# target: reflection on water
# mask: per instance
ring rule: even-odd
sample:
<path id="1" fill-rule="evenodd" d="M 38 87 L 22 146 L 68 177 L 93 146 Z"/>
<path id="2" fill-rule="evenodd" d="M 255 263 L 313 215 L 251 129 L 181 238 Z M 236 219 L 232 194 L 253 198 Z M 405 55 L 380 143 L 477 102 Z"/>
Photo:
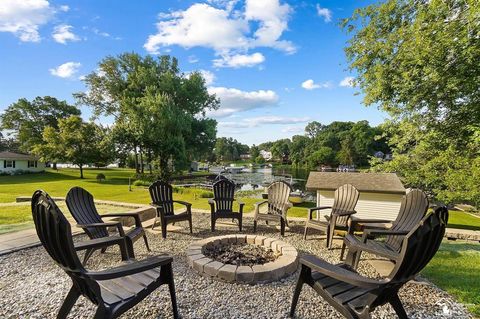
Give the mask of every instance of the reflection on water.
<path id="1" fill-rule="evenodd" d="M 222 167 L 213 168 L 209 171 L 216 174 L 221 174 L 235 182 L 239 190 L 245 191 L 249 190 L 262 189 L 275 181 L 284 180 L 290 183 L 295 191 L 305 191 L 305 186 L 308 175 L 308 171 L 304 169 L 295 169 L 280 167 L 282 168 L 248 168 L 237 173 L 231 172 L 223 172 Z"/>

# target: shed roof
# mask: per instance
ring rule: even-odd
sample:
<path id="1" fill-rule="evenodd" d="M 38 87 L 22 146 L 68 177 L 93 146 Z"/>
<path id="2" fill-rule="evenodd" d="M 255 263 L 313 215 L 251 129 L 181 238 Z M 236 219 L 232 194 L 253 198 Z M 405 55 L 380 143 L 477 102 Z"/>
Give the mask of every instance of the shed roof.
<path id="1" fill-rule="evenodd" d="M 394 194 L 405 194 L 405 189 L 401 181 L 395 173 L 362 173 L 340 172 L 310 172 L 306 185 L 307 190 L 334 190 L 345 184 L 351 184 L 357 188 L 361 192 L 387 193 Z"/>
<path id="2" fill-rule="evenodd" d="M 19 153 L 4 151 L 6 152 L 0 152 L 0 159 L 4 160 L 37 160 L 38 158 L 32 155 Z"/>

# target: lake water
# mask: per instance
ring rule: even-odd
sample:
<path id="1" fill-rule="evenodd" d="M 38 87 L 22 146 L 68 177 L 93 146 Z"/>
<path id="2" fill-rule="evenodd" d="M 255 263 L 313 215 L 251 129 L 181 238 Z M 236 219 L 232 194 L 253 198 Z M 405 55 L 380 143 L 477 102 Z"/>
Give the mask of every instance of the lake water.
<path id="1" fill-rule="evenodd" d="M 309 171 L 304 169 L 278 168 L 274 167 L 272 168 L 253 168 L 237 173 L 221 173 L 226 177 L 232 180 L 236 183 L 239 190 L 250 190 L 261 189 L 274 181 L 284 180 L 290 183 L 295 191 L 305 191 L 305 186 Z M 212 168 L 210 172 L 216 172 L 220 173 L 219 169 Z"/>

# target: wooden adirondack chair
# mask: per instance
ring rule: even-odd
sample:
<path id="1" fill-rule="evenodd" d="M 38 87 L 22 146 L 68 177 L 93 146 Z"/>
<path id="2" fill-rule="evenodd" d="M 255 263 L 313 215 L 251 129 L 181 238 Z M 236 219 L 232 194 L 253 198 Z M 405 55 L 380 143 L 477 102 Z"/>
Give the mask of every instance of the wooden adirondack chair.
<path id="1" fill-rule="evenodd" d="M 288 225 L 287 218 L 287 211 L 292 205 L 289 201 L 289 197 L 292 190 L 290 185 L 284 181 L 278 181 L 271 183 L 267 190 L 268 195 L 268 199 L 255 204 L 254 225 L 254 232 L 256 232 L 257 225 L 257 221 L 261 220 L 265 220 L 267 224 L 271 221 L 279 222 L 281 227 L 281 235 L 284 236 L 285 230 L 285 226 Z M 266 213 L 260 212 L 260 207 L 265 204 L 268 204 Z"/>
<path id="2" fill-rule="evenodd" d="M 350 225 L 349 234 L 345 237 L 341 255 L 344 255 L 345 244 L 349 250 L 349 255 L 346 262 L 356 269 L 358 265 L 362 251 L 366 251 L 381 256 L 386 257 L 396 262 L 402 258 L 401 253 L 401 249 L 403 238 L 425 215 L 428 209 L 429 203 L 426 194 L 422 191 L 417 189 L 413 189 L 403 197 L 399 213 L 394 221 L 370 219 L 370 220 L 353 218 Z M 384 223 L 387 222 L 392 222 L 392 227 L 382 229 L 376 224 L 371 228 L 372 223 Z M 363 236 L 360 238 L 353 235 L 353 231 L 359 228 L 363 228 Z M 377 241 L 371 237 L 387 236 L 385 241 Z M 362 224 L 362 227 L 357 226 Z"/>
<path id="3" fill-rule="evenodd" d="M 66 318 L 68 314 L 80 295 L 84 296 L 98 307 L 94 318 L 115 318 L 134 306 L 141 301 L 162 284 L 168 284 L 175 318 L 179 318 L 177 309 L 172 267 L 172 257 L 164 255 L 152 257 L 141 261 L 131 262 L 125 265 L 101 271 L 91 272 L 85 269 L 79 260 L 74 248 L 70 225 L 63 214 L 52 199 L 45 192 L 37 190 L 32 197 L 32 214 L 38 236 L 42 244 L 57 265 L 65 271 L 72 280 L 73 284 L 60 309 L 57 318 Z"/>
<path id="4" fill-rule="evenodd" d="M 306 239 L 309 227 L 325 232 L 327 237 L 326 240 L 326 247 L 331 249 L 335 229 L 336 230 L 348 230 L 349 220 L 352 215 L 356 213 L 355 208 L 359 198 L 359 192 L 353 185 L 345 184 L 335 190 L 333 206 L 323 206 L 311 208 L 309 210 L 309 215 L 305 226 L 304 239 Z M 324 216 L 326 220 L 322 220 L 318 218 L 314 218 L 313 213 L 317 211 L 325 209 L 331 209 L 330 215 L 326 215 Z"/>
<path id="5" fill-rule="evenodd" d="M 162 181 L 156 181 L 150 185 L 149 190 L 152 201 L 151 205 L 157 210 L 157 215 L 152 226 L 152 230 L 156 223 L 157 218 L 160 219 L 162 232 L 162 237 L 166 239 L 167 233 L 167 224 L 183 221 L 189 221 L 190 233 L 192 233 L 192 222 L 191 203 L 181 201 L 173 200 L 173 189 L 171 185 Z M 178 203 L 185 206 L 186 210 L 175 215 L 174 208 L 174 203 Z"/>
<path id="6" fill-rule="evenodd" d="M 398 294 L 399 289 L 407 282 L 415 277 L 428 263 L 437 251 L 444 235 L 448 217 L 448 210 L 443 206 L 436 209 L 435 212 L 425 217 L 402 239 L 401 256 L 394 269 L 387 279 L 373 279 L 362 276 L 348 269 L 349 265 L 343 264 L 333 265 L 313 255 L 309 255 L 301 258 L 301 272 L 293 296 L 290 314 L 293 317 L 302 287 L 305 283 L 312 287 L 318 294 L 343 315 L 347 318 L 370 318 L 370 314 L 376 307 L 390 303 L 398 316 L 402 319 L 408 318 Z"/>
<path id="7" fill-rule="evenodd" d="M 210 205 L 211 209 L 211 228 L 212 232 L 215 231 L 215 224 L 217 219 L 222 218 L 226 218 L 237 219 L 238 221 L 239 230 L 242 231 L 242 220 L 244 203 L 239 201 L 239 212 L 233 212 L 233 207 L 235 187 L 235 183 L 227 179 L 221 179 L 213 184 L 213 188 L 214 198 L 208 201 Z"/>
<path id="8" fill-rule="evenodd" d="M 73 187 L 68 191 L 66 198 L 66 204 L 72 216 L 78 224 L 77 226 L 83 229 L 88 236 L 93 239 L 107 238 L 109 235 L 107 227 L 116 226 L 120 237 L 124 237 L 126 241 L 127 245 L 128 254 L 130 258 L 135 258 L 133 243 L 143 237 L 147 250 L 150 251 L 147 238 L 138 213 L 111 213 L 99 215 L 95 205 L 93 196 L 87 191 L 80 187 Z M 120 222 L 104 222 L 101 217 L 130 217 L 135 219 L 135 227 L 125 233 Z M 96 249 L 88 249 L 85 254 L 84 265 Z M 104 252 L 107 246 L 99 248 Z"/>

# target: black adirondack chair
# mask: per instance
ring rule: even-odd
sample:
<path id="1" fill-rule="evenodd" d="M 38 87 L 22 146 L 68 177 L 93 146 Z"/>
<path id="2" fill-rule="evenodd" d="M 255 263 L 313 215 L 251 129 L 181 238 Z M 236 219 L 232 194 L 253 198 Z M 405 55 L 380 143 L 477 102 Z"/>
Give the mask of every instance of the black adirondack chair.
<path id="1" fill-rule="evenodd" d="M 307 237 L 309 227 L 320 230 L 326 233 L 326 247 L 331 249 L 335 229 L 336 230 L 348 230 L 349 220 L 352 215 L 356 213 L 355 208 L 359 198 L 359 192 L 353 185 L 345 184 L 335 190 L 333 206 L 323 206 L 311 208 L 309 210 L 309 215 L 305 226 L 304 239 L 308 238 Z M 322 220 L 318 218 L 314 218 L 314 212 L 325 209 L 331 209 L 330 215 L 326 215 L 324 216 L 326 220 Z"/>
<path id="2" fill-rule="evenodd" d="M 348 269 L 348 265 L 344 264 L 333 265 L 313 255 L 304 256 L 300 259 L 301 271 L 293 296 L 290 314 L 293 317 L 303 284 L 308 284 L 323 298 L 338 311 L 347 318 L 370 318 L 370 313 L 377 307 L 389 302 L 400 319 L 408 318 L 398 294 L 399 289 L 407 282 L 415 277 L 428 263 L 437 251 L 444 235 L 448 217 L 448 210 L 444 207 L 439 207 L 431 214 L 425 217 L 402 239 L 401 258 L 387 279 L 373 279 L 362 276 Z"/>
<path id="3" fill-rule="evenodd" d="M 130 258 L 135 258 L 133 243 L 140 238 L 143 238 L 148 251 L 150 251 L 147 238 L 138 213 L 111 213 L 99 215 L 95 205 L 93 196 L 87 191 L 80 187 L 73 187 L 68 191 L 66 198 L 66 204 L 72 216 L 78 224 L 77 226 L 83 229 L 88 236 L 92 239 L 100 239 L 109 237 L 108 227 L 116 226 L 120 237 L 124 237 L 126 241 L 127 245 L 128 254 Z M 135 227 L 125 233 L 120 222 L 104 222 L 101 217 L 130 217 L 135 219 Z M 88 249 L 85 254 L 84 263 L 85 264 L 96 249 Z M 107 246 L 100 247 L 103 253 Z"/>
<path id="4" fill-rule="evenodd" d="M 173 224 L 182 221 L 189 221 L 190 233 L 192 233 L 192 220 L 191 203 L 175 200 L 173 200 L 173 189 L 171 185 L 162 181 L 156 181 L 150 185 L 149 190 L 152 201 L 151 205 L 156 208 L 157 214 L 151 229 L 154 229 L 157 219 L 160 219 L 162 232 L 162 237 L 166 239 L 167 233 L 167 225 L 171 223 Z M 187 208 L 183 212 L 175 214 L 174 209 L 174 203 L 178 203 L 183 205 Z"/>
<path id="5" fill-rule="evenodd" d="M 215 224 L 217 219 L 222 218 L 237 219 L 238 221 L 239 230 L 242 231 L 242 220 L 244 203 L 238 200 L 239 207 L 239 211 L 234 213 L 233 208 L 235 187 L 235 183 L 233 181 L 226 179 L 221 179 L 213 184 L 213 188 L 214 198 L 208 201 L 210 205 L 211 209 L 211 228 L 212 232 L 215 231 Z"/>
<path id="6" fill-rule="evenodd" d="M 401 250 L 403 238 L 425 215 L 428 209 L 429 203 L 426 194 L 422 191 L 417 189 L 413 189 L 403 197 L 398 215 L 395 221 L 368 219 L 360 219 L 352 218 L 349 233 L 344 240 L 344 246 L 342 249 L 342 258 L 346 244 L 349 250 L 349 254 L 346 262 L 356 269 L 358 265 L 362 251 L 366 251 L 389 259 L 396 262 L 402 258 L 401 254 Z M 390 221 L 393 225 L 389 228 L 382 229 L 376 224 L 372 225 L 372 223 L 385 223 Z M 359 228 L 363 228 L 363 234 L 361 238 L 354 235 L 353 231 Z M 375 240 L 375 237 L 380 237 L 386 235 L 385 241 Z M 362 224 L 362 227 L 357 226 Z"/>
<path id="7" fill-rule="evenodd" d="M 101 271 L 91 272 L 85 269 L 79 260 L 74 247 L 72 237 L 70 225 L 63 214 L 52 199 L 44 192 L 38 189 L 32 197 L 32 214 L 38 236 L 42 244 L 52 258 L 69 276 L 72 280 L 73 284 L 60 309 L 57 318 L 66 318 L 68 314 L 80 295 L 82 295 L 98 306 L 94 318 L 115 318 L 134 306 L 142 300 L 162 284 L 168 284 L 173 310 L 174 318 L 179 318 L 177 309 L 172 267 L 172 257 L 164 255 L 152 257 L 141 261 L 131 262 L 125 265 Z"/>
<path id="8" fill-rule="evenodd" d="M 287 211 L 292 205 L 289 201 L 289 197 L 292 190 L 291 185 L 284 181 L 278 181 L 270 184 L 267 191 L 268 195 L 268 199 L 255 204 L 254 225 L 254 232 L 256 232 L 257 224 L 258 220 L 265 220 L 268 225 L 269 220 L 270 221 L 278 222 L 280 225 L 281 236 L 284 236 L 285 232 L 285 226 L 288 225 L 287 218 Z M 260 207 L 265 204 L 268 204 L 266 212 L 260 212 Z"/>

